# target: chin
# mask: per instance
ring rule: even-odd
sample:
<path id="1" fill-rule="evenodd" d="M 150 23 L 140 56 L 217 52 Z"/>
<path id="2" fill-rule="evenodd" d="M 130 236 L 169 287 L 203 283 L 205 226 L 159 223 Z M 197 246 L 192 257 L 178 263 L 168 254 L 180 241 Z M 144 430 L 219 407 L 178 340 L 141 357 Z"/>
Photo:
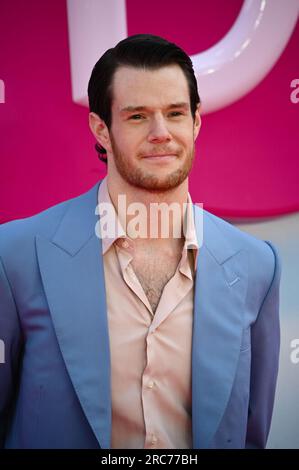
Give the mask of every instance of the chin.
<path id="1" fill-rule="evenodd" d="M 130 181 L 133 186 L 150 191 L 155 192 L 162 192 L 169 191 L 178 187 L 185 181 L 188 176 L 188 174 L 175 171 L 170 175 L 161 178 L 156 176 L 156 174 L 145 174 L 140 177 Z"/>

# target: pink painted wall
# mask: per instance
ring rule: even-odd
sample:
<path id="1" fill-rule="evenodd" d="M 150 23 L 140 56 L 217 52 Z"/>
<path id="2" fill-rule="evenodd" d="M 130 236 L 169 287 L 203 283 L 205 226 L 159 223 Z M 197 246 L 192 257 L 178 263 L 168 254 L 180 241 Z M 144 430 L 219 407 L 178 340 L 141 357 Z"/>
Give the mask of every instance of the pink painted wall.
<path id="1" fill-rule="evenodd" d="M 105 175 L 105 165 L 99 162 L 93 148 L 94 142 L 88 127 L 88 109 L 74 104 L 71 98 L 71 90 L 66 5 L 63 0 L 13 0 L 0 3 L 0 78 L 5 82 L 5 103 L 0 105 L 0 223 L 36 213 L 54 204 L 84 192 Z M 298 23 L 290 41 L 279 60 L 270 73 L 255 89 L 244 98 L 223 110 L 204 116 L 201 133 L 197 145 L 197 157 L 190 180 L 191 194 L 195 202 L 203 202 L 206 209 L 225 217 L 265 217 L 299 210 L 299 185 L 298 138 L 299 104 L 293 104 L 290 99 L 292 79 L 299 78 L 299 28 Z M 222 1 L 185 0 L 182 7 L 178 0 L 150 0 L 146 9 L 145 2 L 127 0 L 128 34 L 144 32 L 161 35 L 178 43 L 191 55 L 212 45 L 226 33 L 234 21 L 242 4 L 241 0 Z"/>

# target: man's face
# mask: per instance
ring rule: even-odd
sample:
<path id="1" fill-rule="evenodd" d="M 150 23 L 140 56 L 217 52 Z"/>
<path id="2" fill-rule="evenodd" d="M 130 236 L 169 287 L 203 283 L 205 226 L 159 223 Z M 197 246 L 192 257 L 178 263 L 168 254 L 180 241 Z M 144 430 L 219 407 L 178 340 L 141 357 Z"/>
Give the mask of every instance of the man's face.
<path id="1" fill-rule="evenodd" d="M 181 184 L 189 174 L 194 156 L 194 145 L 200 126 L 200 119 L 198 110 L 194 121 L 191 114 L 188 84 L 183 72 L 179 66 L 172 65 L 153 70 L 148 70 L 121 66 L 115 73 L 112 86 L 112 123 L 110 131 L 110 137 L 114 163 L 113 167 L 126 182 L 135 187 L 153 191 L 166 191 L 174 188 Z M 109 157 L 108 159 L 108 173 L 109 171 Z"/>

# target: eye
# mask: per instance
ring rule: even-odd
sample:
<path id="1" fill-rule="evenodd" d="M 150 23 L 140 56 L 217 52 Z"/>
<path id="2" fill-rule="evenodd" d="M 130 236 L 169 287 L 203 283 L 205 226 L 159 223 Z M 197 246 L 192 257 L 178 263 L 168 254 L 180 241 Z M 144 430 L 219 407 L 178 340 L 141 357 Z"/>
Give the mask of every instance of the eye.
<path id="1" fill-rule="evenodd" d="M 128 118 L 131 120 L 140 120 L 144 117 L 140 114 L 135 114 L 131 116 Z"/>
<path id="2" fill-rule="evenodd" d="M 174 111 L 170 113 L 170 116 L 175 117 L 182 116 L 183 114 L 182 112 L 178 111 Z"/>

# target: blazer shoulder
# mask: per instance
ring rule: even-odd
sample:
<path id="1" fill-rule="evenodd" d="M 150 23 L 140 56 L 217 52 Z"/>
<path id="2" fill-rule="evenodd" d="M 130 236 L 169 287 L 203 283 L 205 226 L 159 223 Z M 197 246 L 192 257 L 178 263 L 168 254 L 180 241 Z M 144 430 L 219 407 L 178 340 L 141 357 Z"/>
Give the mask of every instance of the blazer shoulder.
<path id="1" fill-rule="evenodd" d="M 255 270 L 272 275 L 275 269 L 276 265 L 280 265 L 280 259 L 278 251 L 274 244 L 268 240 L 262 240 L 244 231 L 221 218 L 207 211 L 204 211 L 206 217 L 210 224 L 214 224 L 215 230 L 219 230 L 226 240 L 234 249 L 234 251 L 245 250 L 248 254 L 250 267 Z"/>
<path id="2" fill-rule="evenodd" d="M 54 235 L 67 211 L 72 204 L 80 201 L 90 190 L 80 195 L 69 199 L 68 199 L 50 207 L 32 216 L 7 222 L 0 226 L 0 256 L 4 255 L 14 254 L 19 249 L 23 250 L 34 242 L 35 236 L 38 235 L 50 238 Z"/>
<path id="3" fill-rule="evenodd" d="M 205 217 L 214 225 L 215 229 L 217 228 L 230 243 L 235 245 L 235 247 L 239 247 L 245 249 L 254 250 L 271 253 L 272 250 L 268 248 L 268 241 L 259 239 L 256 237 L 246 232 L 227 221 L 205 210 L 204 213 Z"/>

